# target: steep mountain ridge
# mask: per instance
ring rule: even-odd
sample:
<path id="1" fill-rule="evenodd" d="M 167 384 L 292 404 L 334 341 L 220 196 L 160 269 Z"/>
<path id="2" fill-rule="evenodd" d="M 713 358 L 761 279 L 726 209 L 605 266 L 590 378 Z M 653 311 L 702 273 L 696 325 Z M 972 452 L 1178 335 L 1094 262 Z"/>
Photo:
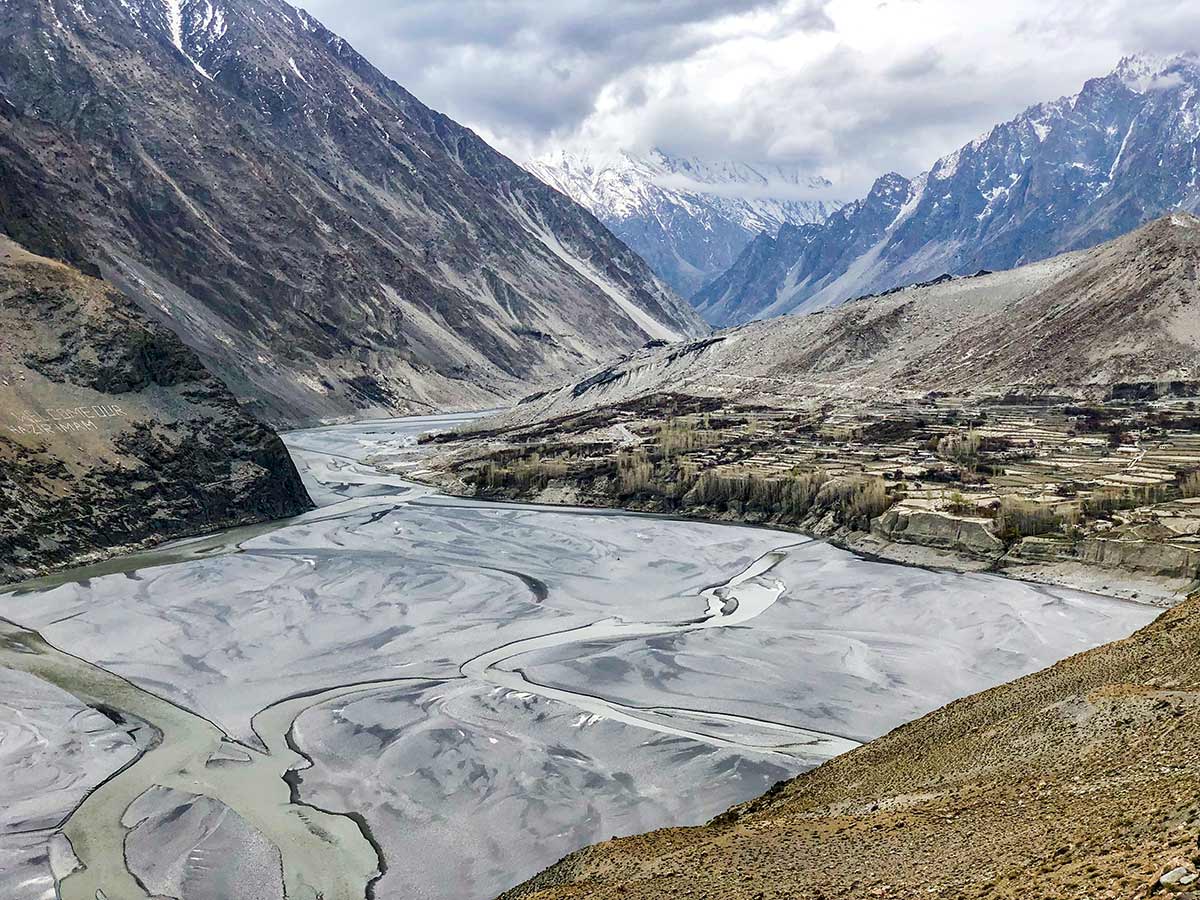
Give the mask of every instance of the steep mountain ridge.
<path id="1" fill-rule="evenodd" d="M 275 422 L 292 422 L 498 401 L 543 380 L 560 379 L 649 339 L 695 336 L 706 329 L 697 316 L 590 214 L 489 147 L 473 133 L 423 105 L 310 16 L 277 0 L 85 0 L 12 0 L 0 7 L 0 229 L 32 249 L 104 274 L 154 316 L 169 323 L 236 391 Z"/>
<path id="2" fill-rule="evenodd" d="M 856 296 L 930 279 L 944 273 L 969 274 L 982 269 L 1005 269 L 1102 242 L 1174 209 L 1195 210 L 1200 204 L 1200 120 L 1196 106 L 1200 83 L 1200 64 L 1195 56 L 1125 58 L 1109 76 L 1089 80 L 1078 94 L 1035 106 L 937 161 L 929 171 L 911 180 L 892 173 L 878 180 L 867 198 L 834 212 L 824 224 L 748 248 L 730 270 L 698 293 L 692 301 L 710 321 L 720 324 L 823 308 Z"/>
<path id="3" fill-rule="evenodd" d="M 578 382 L 530 399 L 503 416 L 510 422 L 535 422 L 664 392 L 791 408 L 818 404 L 922 397 L 929 392 L 990 395 L 1053 393 L 1100 398 L 1122 383 L 1200 383 L 1200 286 L 1200 218 L 1177 212 L 1105 244 L 1011 270 L 949 280 L 856 300 L 820 313 L 756 321 L 686 345 L 645 349 Z"/>
<path id="4" fill-rule="evenodd" d="M 781 226 L 821 222 L 839 203 L 829 199 L 801 199 L 808 196 L 824 197 L 832 186 L 824 179 L 804 175 L 793 167 L 709 161 L 672 155 L 656 148 L 642 155 L 623 151 L 609 157 L 556 150 L 533 161 L 526 167 L 543 181 L 585 206 L 646 260 L 657 273 L 682 295 L 690 296 L 731 265 L 745 246 L 758 235 L 778 232 Z"/>

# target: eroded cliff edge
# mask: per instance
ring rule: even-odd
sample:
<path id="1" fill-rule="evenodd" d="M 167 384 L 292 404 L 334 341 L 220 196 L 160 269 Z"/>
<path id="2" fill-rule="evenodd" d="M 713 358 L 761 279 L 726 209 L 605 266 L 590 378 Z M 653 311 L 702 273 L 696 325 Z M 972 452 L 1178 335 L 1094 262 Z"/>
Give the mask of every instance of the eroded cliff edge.
<path id="1" fill-rule="evenodd" d="M 295 468 L 277 434 L 242 411 L 231 393 L 169 329 L 146 318 L 115 289 L 70 267 L 30 253 L 0 235 L 0 583 L 14 581 L 169 539 L 297 514 L 312 506 Z"/>

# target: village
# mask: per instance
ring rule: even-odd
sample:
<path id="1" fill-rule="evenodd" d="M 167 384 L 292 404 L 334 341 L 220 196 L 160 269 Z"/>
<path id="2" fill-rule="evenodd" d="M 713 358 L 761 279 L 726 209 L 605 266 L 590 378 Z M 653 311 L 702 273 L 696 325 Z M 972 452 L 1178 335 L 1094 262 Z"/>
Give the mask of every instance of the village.
<path id="1" fill-rule="evenodd" d="M 1081 402 L 1062 398 L 964 398 L 933 395 L 896 403 L 830 404 L 807 411 L 723 404 L 713 399 L 660 395 L 566 417 L 550 424 L 434 436 L 440 452 L 428 476 L 451 491 L 484 497 L 605 506 L 796 528 L 867 553 L 912 563 L 1007 571 L 1021 577 L 1074 584 L 1136 598 L 1172 602 L 1200 577 L 1200 417 L 1193 399 L 1173 397 L 1150 401 Z"/>

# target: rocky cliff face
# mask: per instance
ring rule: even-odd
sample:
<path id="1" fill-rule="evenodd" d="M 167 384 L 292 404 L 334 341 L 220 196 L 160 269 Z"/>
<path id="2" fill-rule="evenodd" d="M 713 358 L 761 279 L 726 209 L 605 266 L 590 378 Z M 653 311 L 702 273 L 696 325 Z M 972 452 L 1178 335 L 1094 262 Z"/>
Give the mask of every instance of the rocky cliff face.
<path id="1" fill-rule="evenodd" d="M 675 290 L 688 298 L 731 266 L 748 243 L 760 235 L 775 235 L 781 227 L 822 222 L 839 204 L 827 196 L 831 185 L 824 179 L 807 176 L 790 167 L 711 162 L 674 156 L 657 149 L 645 154 L 620 153 L 609 159 L 558 151 L 537 159 L 528 167 L 535 175 L 585 206 L 640 255 Z"/>
<path id="2" fill-rule="evenodd" d="M 285 447 L 274 433 L 244 413 L 226 388 L 169 329 L 148 319 L 112 287 L 57 262 L 33 255 L 0 237 L 0 582 L 13 581 L 51 569 L 105 556 L 131 546 L 295 514 L 311 505 Z"/>
<path id="3" fill-rule="evenodd" d="M 1200 135 L 1195 103 L 1200 84 L 1200 64 L 1194 56 L 1167 58 L 1130 57 L 1109 75 L 1088 81 L 1077 95 L 1034 106 L 935 163 L 928 172 L 910 180 L 894 174 L 881 177 L 867 197 L 838 211 L 819 227 L 801 229 L 747 249 L 732 268 L 693 298 L 697 307 L 714 323 L 725 324 L 831 306 L 852 297 L 951 274 L 1010 268 L 1063 252 L 1093 246 L 1174 209 L 1195 210 L 1200 203 L 1199 172 L 1196 156 Z"/>
<path id="4" fill-rule="evenodd" d="M 120 285 L 150 315 L 169 324 L 236 392 L 277 423 L 495 401 L 656 338 L 688 337 L 706 330 L 696 314 L 590 214 L 490 148 L 470 131 L 423 105 L 309 16 L 277 0 L 13 0 L 0 5 L 0 229 L 36 252 L 69 261 Z"/>

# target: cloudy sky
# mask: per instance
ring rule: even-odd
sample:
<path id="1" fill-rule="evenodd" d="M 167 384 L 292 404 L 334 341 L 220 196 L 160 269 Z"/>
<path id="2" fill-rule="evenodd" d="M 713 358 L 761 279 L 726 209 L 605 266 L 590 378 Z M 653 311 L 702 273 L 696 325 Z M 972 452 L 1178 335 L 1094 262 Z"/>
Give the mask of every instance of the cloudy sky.
<path id="1" fill-rule="evenodd" d="M 943 154 L 1033 103 L 1072 93 L 1089 77 L 1109 72 L 1124 53 L 1200 50 L 1200 3 L 1188 0 L 581 0 L 299 0 L 309 10 L 422 100 L 452 116 L 519 161 L 558 147 L 603 151 L 652 147 L 712 159 L 798 164 L 835 182 L 837 192 L 852 197 L 883 171 L 917 174 Z"/>

